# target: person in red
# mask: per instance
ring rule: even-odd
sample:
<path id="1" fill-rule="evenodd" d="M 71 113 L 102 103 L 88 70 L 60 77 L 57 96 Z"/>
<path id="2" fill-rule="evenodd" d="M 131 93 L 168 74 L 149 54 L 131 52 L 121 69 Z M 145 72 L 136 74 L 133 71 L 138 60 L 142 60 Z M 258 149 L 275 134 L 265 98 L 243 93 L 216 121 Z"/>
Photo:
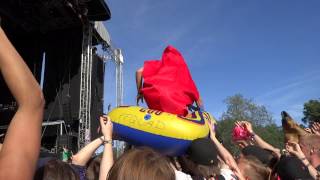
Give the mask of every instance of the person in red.
<path id="1" fill-rule="evenodd" d="M 136 71 L 136 80 L 138 93 L 137 98 L 137 105 L 141 99 L 142 103 L 144 98 L 147 104 L 150 109 L 158 110 L 179 115 L 186 116 L 188 113 L 188 106 L 196 102 L 199 107 L 203 107 L 202 101 L 196 86 L 192 78 L 186 63 L 180 52 L 172 46 L 168 46 L 164 51 L 161 60 L 153 60 L 145 61 L 143 67 Z"/>

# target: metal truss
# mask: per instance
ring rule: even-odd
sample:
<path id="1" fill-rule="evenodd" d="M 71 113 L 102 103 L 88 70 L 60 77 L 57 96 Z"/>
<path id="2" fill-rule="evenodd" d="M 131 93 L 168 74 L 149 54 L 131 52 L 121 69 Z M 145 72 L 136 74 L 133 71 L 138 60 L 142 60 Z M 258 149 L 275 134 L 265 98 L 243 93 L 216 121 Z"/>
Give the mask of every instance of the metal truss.
<path id="1" fill-rule="evenodd" d="M 123 62 L 124 64 L 122 53 L 120 49 L 115 49 L 114 52 L 115 56 L 116 70 L 116 105 L 117 107 L 122 105 L 123 103 Z"/>
<path id="2" fill-rule="evenodd" d="M 122 53 L 121 49 L 115 49 L 111 46 L 108 46 L 108 47 L 104 49 L 107 53 L 109 55 L 104 58 L 106 60 L 113 60 L 116 66 L 116 105 L 117 107 L 122 105 L 123 103 L 123 94 L 124 90 L 123 81 L 123 66 L 124 62 Z"/>
<path id="3" fill-rule="evenodd" d="M 79 149 L 83 147 L 90 142 L 91 138 L 90 131 L 90 124 L 91 94 L 91 84 L 92 62 L 92 44 L 93 28 L 93 24 L 89 23 L 84 25 L 83 30 L 82 54 L 81 58 L 80 87 L 80 98 L 79 119 L 79 123 L 78 146 Z M 103 47 L 103 51 L 104 49 L 108 55 L 103 60 L 112 60 L 116 65 L 116 106 L 121 106 L 123 102 L 123 65 L 124 63 L 122 53 L 120 49 L 114 49 L 111 44 Z M 116 147 L 117 149 L 120 148 L 122 149 L 122 147 Z M 120 144 L 116 146 L 121 146 Z"/>
<path id="4" fill-rule="evenodd" d="M 93 27 L 91 23 L 88 22 L 84 25 L 83 30 L 83 35 L 82 50 L 81 61 L 80 84 L 80 97 L 79 120 L 79 128 L 78 143 L 78 147 L 79 149 L 83 147 L 91 141 L 90 130 L 90 125 L 91 127 L 90 120 L 91 98 L 91 83 L 92 61 L 92 39 Z"/>

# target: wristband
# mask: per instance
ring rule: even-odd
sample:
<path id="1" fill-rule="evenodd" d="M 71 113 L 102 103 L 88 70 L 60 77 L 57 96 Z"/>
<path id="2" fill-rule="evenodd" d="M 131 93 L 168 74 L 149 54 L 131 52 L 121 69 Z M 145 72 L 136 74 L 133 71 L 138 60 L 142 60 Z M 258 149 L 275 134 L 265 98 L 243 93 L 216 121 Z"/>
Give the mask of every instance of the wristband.
<path id="1" fill-rule="evenodd" d="M 255 133 L 253 132 L 249 132 L 250 136 L 248 137 L 253 138 L 255 137 Z"/>
<path id="2" fill-rule="evenodd" d="M 306 160 L 306 157 L 304 157 L 299 160 L 303 161 Z"/>
<path id="3" fill-rule="evenodd" d="M 112 146 L 112 139 L 108 140 L 105 140 L 105 139 L 104 135 L 102 139 L 102 137 L 98 138 L 102 141 L 103 144 L 111 144 Z"/>

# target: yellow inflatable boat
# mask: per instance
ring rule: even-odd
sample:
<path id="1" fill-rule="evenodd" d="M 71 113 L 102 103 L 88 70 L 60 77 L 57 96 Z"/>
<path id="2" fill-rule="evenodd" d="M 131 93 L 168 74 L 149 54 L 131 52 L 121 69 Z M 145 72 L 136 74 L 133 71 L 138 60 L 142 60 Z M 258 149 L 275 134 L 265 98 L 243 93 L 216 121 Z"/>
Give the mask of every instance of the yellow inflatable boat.
<path id="1" fill-rule="evenodd" d="M 113 133 L 122 140 L 134 145 L 141 146 L 149 146 L 158 150 L 163 153 L 170 155 L 178 155 L 183 154 L 190 144 L 192 140 L 208 136 L 209 132 L 208 121 L 216 122 L 214 118 L 207 112 L 196 111 L 186 117 L 184 117 L 168 113 L 136 106 L 123 106 L 114 109 L 108 113 L 113 123 Z"/>

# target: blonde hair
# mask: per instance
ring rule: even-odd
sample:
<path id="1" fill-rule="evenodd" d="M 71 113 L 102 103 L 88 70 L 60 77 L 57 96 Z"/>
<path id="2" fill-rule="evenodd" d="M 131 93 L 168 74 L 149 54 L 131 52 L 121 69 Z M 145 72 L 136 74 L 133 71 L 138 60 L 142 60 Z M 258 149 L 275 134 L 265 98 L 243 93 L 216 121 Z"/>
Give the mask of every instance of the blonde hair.
<path id="1" fill-rule="evenodd" d="M 150 148 L 144 147 L 132 149 L 126 152 L 118 159 L 110 170 L 107 179 L 114 180 L 160 180 L 164 179 L 171 180 L 175 180 L 175 174 L 173 169 L 170 164 L 169 160 L 164 156 Z"/>

